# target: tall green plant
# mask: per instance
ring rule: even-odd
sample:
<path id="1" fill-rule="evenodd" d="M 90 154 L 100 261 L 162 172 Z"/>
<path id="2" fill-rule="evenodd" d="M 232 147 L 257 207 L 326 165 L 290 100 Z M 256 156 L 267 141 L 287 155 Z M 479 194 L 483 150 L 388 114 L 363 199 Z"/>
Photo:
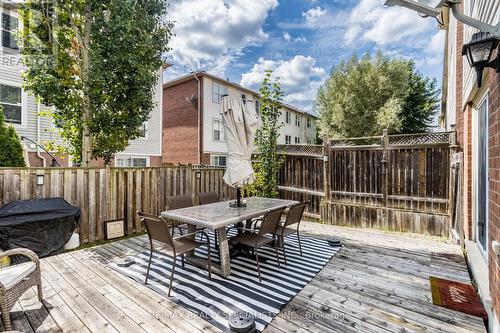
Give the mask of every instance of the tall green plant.
<path id="1" fill-rule="evenodd" d="M 2 108 L 0 105 L 0 167 L 25 167 L 25 161 L 23 155 L 23 150 L 22 145 L 18 136 L 15 130 L 12 126 L 7 126 L 5 122 L 5 116 Z"/>
<path id="2" fill-rule="evenodd" d="M 116 152 L 124 150 L 130 141 L 144 135 L 142 125 L 148 118 L 155 105 L 154 92 L 159 77 L 158 72 L 163 63 L 162 56 L 169 50 L 168 43 L 171 36 L 172 23 L 165 19 L 168 3 L 164 0 L 108 0 L 77 0 L 55 1 L 27 0 L 21 5 L 20 14 L 23 27 L 18 35 L 23 62 L 27 67 L 23 74 L 24 88 L 38 98 L 43 104 L 55 107 L 54 120 L 61 128 L 59 132 L 67 144 L 62 148 L 76 160 L 80 160 L 83 166 L 88 166 L 91 159 L 101 158 L 108 162 Z"/>
<path id="3" fill-rule="evenodd" d="M 248 188 L 249 192 L 253 195 L 268 197 L 276 197 L 278 194 L 277 190 L 278 180 L 278 173 L 281 167 L 283 160 L 277 149 L 277 141 L 279 134 L 279 130 L 282 124 L 279 120 L 281 114 L 280 105 L 283 95 L 278 77 L 272 78 L 273 70 L 266 70 L 264 79 L 259 90 L 260 96 L 260 104 L 259 113 L 261 118 L 262 124 L 257 133 L 256 139 L 256 143 L 258 154 L 258 161 L 254 165 L 254 169 L 256 173 L 256 181 Z"/>

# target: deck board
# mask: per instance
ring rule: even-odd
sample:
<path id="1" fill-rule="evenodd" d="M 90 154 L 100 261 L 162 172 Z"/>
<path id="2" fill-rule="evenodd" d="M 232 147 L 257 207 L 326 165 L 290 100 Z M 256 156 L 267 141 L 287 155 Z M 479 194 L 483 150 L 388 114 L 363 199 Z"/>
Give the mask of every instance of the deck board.
<path id="1" fill-rule="evenodd" d="M 464 258 L 459 248 L 440 239 L 418 235 L 393 233 L 362 229 L 343 228 L 311 223 L 303 223 L 304 232 L 319 237 L 335 237 L 341 239 L 345 247 L 325 267 L 281 312 L 267 327 L 265 332 L 272 333 L 297 332 L 311 333 L 356 332 L 485 332 L 482 319 L 433 305 L 428 279 L 430 275 L 466 282 L 470 281 Z M 106 267 L 105 263 L 141 250 L 142 239 L 108 244 L 46 258 L 41 260 L 43 281 L 44 303 L 39 303 L 34 288 L 22 296 L 12 313 L 13 327 L 22 332 L 154 332 L 219 333 L 219 329 L 168 299 L 146 287 Z"/>

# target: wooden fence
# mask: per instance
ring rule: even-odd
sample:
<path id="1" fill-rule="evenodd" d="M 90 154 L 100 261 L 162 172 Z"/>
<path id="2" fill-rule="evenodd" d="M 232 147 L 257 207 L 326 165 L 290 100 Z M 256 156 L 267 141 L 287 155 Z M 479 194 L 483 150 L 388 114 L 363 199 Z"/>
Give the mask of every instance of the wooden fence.
<path id="1" fill-rule="evenodd" d="M 0 169 L 0 206 L 15 200 L 56 197 L 61 197 L 70 203 L 81 208 L 82 213 L 79 230 L 82 243 L 91 242 L 104 239 L 104 221 L 119 219 L 124 219 L 126 223 L 126 233 L 130 234 L 142 231 L 142 227 L 137 218 L 136 211 L 142 211 L 154 214 L 158 214 L 165 209 L 167 195 L 190 194 L 206 191 L 217 191 L 221 199 L 233 198 L 233 190 L 226 185 L 223 180 L 224 169 L 207 167 L 201 168 L 186 166 L 179 167 L 141 168 L 38 168 Z"/>
<path id="2" fill-rule="evenodd" d="M 300 200 L 309 200 L 308 215 L 330 224 L 377 228 L 398 231 L 407 231 L 435 235 L 448 236 L 450 231 L 450 214 L 452 210 L 450 171 L 450 157 L 454 149 L 454 132 L 406 135 L 387 135 L 339 140 L 329 140 L 322 146 L 281 146 L 286 155 L 285 162 L 280 174 L 280 195 L 285 198 Z"/>
<path id="3" fill-rule="evenodd" d="M 329 140 L 323 145 L 290 145 L 280 147 L 285 154 L 285 161 L 279 175 L 280 184 L 278 188 L 281 198 L 310 202 L 305 216 L 331 224 L 414 232 L 435 235 L 448 236 L 451 226 L 450 217 L 455 210 L 453 196 L 457 172 L 451 172 L 450 157 L 454 152 L 454 133 L 433 133 L 422 135 L 383 136 L 341 140 Z M 223 179 L 224 169 L 215 167 L 189 166 L 174 166 L 170 167 L 126 168 L 36 168 L 0 169 L 0 206 L 15 200 L 36 198 L 61 197 L 82 209 L 80 232 L 82 243 L 104 239 L 104 220 L 124 219 L 126 223 L 126 233 L 131 234 L 143 230 L 136 216 L 136 210 L 157 214 L 165 209 L 167 195 L 192 194 L 205 191 L 217 191 L 221 199 L 234 198 L 234 190 L 225 185 Z"/>

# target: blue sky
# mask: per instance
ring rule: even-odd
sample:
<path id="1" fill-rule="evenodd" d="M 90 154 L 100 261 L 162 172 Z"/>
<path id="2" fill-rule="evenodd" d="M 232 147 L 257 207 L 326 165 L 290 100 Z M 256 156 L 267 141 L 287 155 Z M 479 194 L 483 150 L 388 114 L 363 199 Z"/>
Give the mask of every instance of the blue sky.
<path id="1" fill-rule="evenodd" d="M 172 49 L 169 53 L 169 59 L 174 65 L 166 73 L 168 79 L 197 70 L 204 70 L 256 90 L 266 69 L 272 69 L 279 75 L 285 94 L 285 102 L 307 109 L 312 109 L 317 90 L 328 76 L 329 72 L 341 60 L 355 54 L 360 56 L 367 52 L 374 53 L 381 50 L 392 56 L 413 59 L 422 73 L 441 82 L 444 39 L 444 32 L 437 29 L 437 22 L 431 18 L 423 18 L 411 11 L 400 7 L 384 7 L 384 0 L 172 0 L 169 13 L 170 19 L 175 21 L 174 37 L 171 43 Z"/>

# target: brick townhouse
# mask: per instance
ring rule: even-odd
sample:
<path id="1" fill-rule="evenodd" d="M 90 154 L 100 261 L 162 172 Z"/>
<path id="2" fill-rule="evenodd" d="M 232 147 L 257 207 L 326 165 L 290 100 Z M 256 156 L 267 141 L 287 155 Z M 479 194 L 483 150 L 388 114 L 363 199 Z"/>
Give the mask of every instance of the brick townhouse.
<path id="1" fill-rule="evenodd" d="M 499 332 L 500 304 L 500 257 L 495 254 L 495 241 L 500 241 L 500 74 L 494 69 L 486 68 L 483 73 L 482 84 L 478 87 L 476 73 L 462 53 L 464 45 L 470 42 L 473 35 L 477 30 L 458 21 L 453 15 L 449 15 L 449 21 L 444 23 L 446 30 L 446 42 L 444 58 L 443 105 L 440 121 L 442 127 L 448 130 L 456 129 L 461 161 L 463 192 L 461 205 L 463 221 L 464 244 L 472 274 L 477 283 L 479 292 L 489 316 L 490 332 Z M 494 25 L 500 21 L 500 2 L 496 0 L 464 0 L 462 4 L 462 12 L 466 15 Z M 498 52 L 498 46 L 490 58 L 494 60 Z"/>
<path id="2" fill-rule="evenodd" d="M 226 94 L 233 98 L 243 98 L 247 104 L 258 109 L 258 93 L 237 84 L 202 71 L 198 71 L 172 80 L 164 84 L 163 89 L 163 163 L 186 163 L 219 165 L 223 166 L 226 162 L 227 148 L 224 135 L 224 129 L 221 114 L 221 97 Z M 283 144 L 316 144 L 316 117 L 296 107 L 282 103 L 280 121 L 284 124 L 281 128 L 278 143 Z"/>

